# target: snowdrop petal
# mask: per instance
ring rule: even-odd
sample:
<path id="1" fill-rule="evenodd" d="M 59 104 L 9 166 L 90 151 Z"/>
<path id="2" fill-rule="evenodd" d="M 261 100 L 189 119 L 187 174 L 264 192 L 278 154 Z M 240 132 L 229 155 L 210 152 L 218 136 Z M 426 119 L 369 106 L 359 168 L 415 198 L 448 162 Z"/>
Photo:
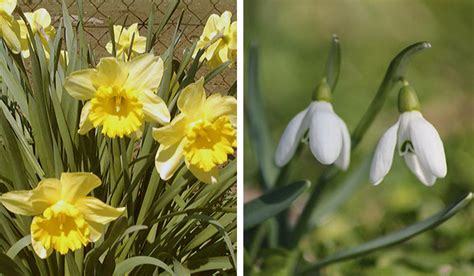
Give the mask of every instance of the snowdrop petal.
<path id="1" fill-rule="evenodd" d="M 341 129 L 339 125 L 339 119 L 335 113 L 331 111 L 322 110 L 316 107 L 312 115 L 309 135 L 310 139 L 310 148 L 313 154 L 320 163 L 327 165 L 334 163 L 340 154 L 342 146 L 342 136 Z"/>
<path id="2" fill-rule="evenodd" d="M 285 165 L 290 161 L 294 154 L 296 150 L 303 135 L 309 126 L 310 112 L 310 107 L 309 107 L 299 113 L 290 121 L 283 134 L 277 147 L 275 157 L 275 162 L 277 166 L 281 167 Z"/>
<path id="3" fill-rule="evenodd" d="M 376 148 L 373 160 L 371 166 L 369 178 L 371 183 L 378 185 L 384 178 L 390 169 L 393 161 L 393 158 L 397 140 L 397 134 L 399 126 L 399 121 L 385 132 L 379 141 Z"/>
<path id="4" fill-rule="evenodd" d="M 335 163 L 337 167 L 338 167 L 343 170 L 347 170 L 349 166 L 350 161 L 351 141 L 349 132 L 347 127 L 343 120 L 338 117 L 339 124 L 341 129 L 342 137 L 342 149 Z"/>
<path id="5" fill-rule="evenodd" d="M 437 177 L 445 177 L 447 173 L 447 169 L 444 149 L 442 141 L 438 133 L 432 124 L 427 121 L 422 117 L 420 117 L 412 121 L 410 125 L 410 132 L 414 150 L 422 166 L 428 170 L 432 174 Z"/>
<path id="6" fill-rule="evenodd" d="M 432 186 L 435 182 L 436 181 L 436 177 L 429 172 L 429 170 L 423 167 L 420 162 L 416 155 L 412 153 L 408 153 L 403 156 L 408 167 L 412 172 L 424 185 L 428 186 Z"/>

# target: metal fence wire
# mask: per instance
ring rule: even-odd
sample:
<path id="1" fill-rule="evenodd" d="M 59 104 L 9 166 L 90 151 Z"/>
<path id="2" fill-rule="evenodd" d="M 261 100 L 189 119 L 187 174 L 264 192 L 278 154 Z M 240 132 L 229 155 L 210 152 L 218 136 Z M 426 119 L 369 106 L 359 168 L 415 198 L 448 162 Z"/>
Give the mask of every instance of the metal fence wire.
<path id="1" fill-rule="evenodd" d="M 159 25 L 161 19 L 164 15 L 169 5 L 169 1 L 163 0 L 105 0 L 100 1 L 84 0 L 84 27 L 86 38 L 97 57 L 109 56 L 104 46 L 110 41 L 109 25 L 109 18 L 116 25 L 123 25 L 128 26 L 137 22 L 141 36 L 146 36 L 149 14 L 153 4 L 155 11 L 155 26 Z M 164 52 L 170 44 L 180 13 L 184 11 L 182 23 L 183 35 L 175 51 L 177 59 L 182 55 L 184 48 L 189 47 L 201 34 L 208 17 L 212 14 L 220 14 L 227 10 L 232 12 L 234 21 L 236 17 L 236 0 L 182 0 L 177 9 L 159 36 L 155 48 L 157 54 Z M 46 8 L 52 17 L 52 24 L 57 27 L 62 16 L 62 0 L 20 0 L 19 5 L 24 12 L 30 12 L 42 8 Z M 236 69 L 234 67 L 227 70 L 220 76 L 215 78 L 207 87 L 211 92 L 226 92 L 236 80 Z M 64 0 L 73 19 L 73 24 L 77 25 L 78 15 L 77 1 Z"/>

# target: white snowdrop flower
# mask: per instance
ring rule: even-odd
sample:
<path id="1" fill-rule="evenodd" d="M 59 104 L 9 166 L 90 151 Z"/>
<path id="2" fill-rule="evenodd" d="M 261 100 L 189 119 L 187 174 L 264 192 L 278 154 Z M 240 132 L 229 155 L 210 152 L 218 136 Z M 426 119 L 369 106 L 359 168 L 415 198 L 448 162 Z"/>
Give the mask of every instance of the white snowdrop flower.
<path id="1" fill-rule="evenodd" d="M 275 160 L 277 166 L 281 167 L 285 165 L 292 159 L 301 140 L 304 134 L 309 130 L 309 143 L 311 151 L 317 160 L 322 164 L 327 165 L 335 163 L 341 169 L 345 170 L 349 167 L 351 142 L 349 132 L 347 127 L 343 120 L 334 112 L 331 102 L 331 94 L 330 89 L 324 78 L 315 94 L 315 99 L 307 108 L 296 115 L 289 123 L 281 137 L 279 144 L 276 151 Z"/>
<path id="2" fill-rule="evenodd" d="M 380 184 L 391 167 L 395 149 L 397 149 L 400 156 L 403 156 L 406 164 L 412 173 L 425 185 L 431 186 L 435 183 L 436 179 L 445 177 L 447 173 L 447 169 L 444 149 L 442 141 L 434 126 L 425 119 L 420 112 L 420 106 L 414 90 L 409 85 L 405 84 L 400 91 L 399 96 L 399 106 L 400 116 L 398 121 L 384 133 L 377 145 L 371 167 L 370 174 L 370 181 L 375 185 Z"/>

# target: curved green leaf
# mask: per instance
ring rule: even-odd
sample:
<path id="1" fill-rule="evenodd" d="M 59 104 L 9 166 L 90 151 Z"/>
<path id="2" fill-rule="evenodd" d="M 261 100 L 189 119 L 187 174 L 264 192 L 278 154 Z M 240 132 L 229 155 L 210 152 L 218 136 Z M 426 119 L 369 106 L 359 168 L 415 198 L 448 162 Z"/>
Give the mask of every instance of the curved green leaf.
<path id="1" fill-rule="evenodd" d="M 133 269 L 138 266 L 145 265 L 152 265 L 157 266 L 163 269 L 172 275 L 176 275 L 175 274 L 171 268 L 165 263 L 158 259 L 152 257 L 146 256 L 135 256 L 137 257 L 132 257 L 121 262 L 117 264 L 116 269 L 115 267 L 114 275 L 124 275 L 129 272 Z"/>
<path id="2" fill-rule="evenodd" d="M 314 274 L 314 272 L 320 268 L 329 264 L 354 258 L 359 256 L 368 254 L 370 252 L 397 244 L 407 240 L 426 231 L 434 228 L 450 218 L 470 203 L 473 197 L 473 193 L 469 193 L 462 198 L 436 214 L 424 220 L 411 225 L 401 230 L 381 237 L 346 250 L 343 250 L 328 257 L 323 259 L 307 268 L 302 272 L 305 274 Z"/>
<path id="3" fill-rule="evenodd" d="M 309 180 L 302 180 L 269 192 L 249 202 L 244 205 L 244 230 L 250 229 L 267 219 L 274 216 L 289 207 L 295 199 L 299 197 L 310 185 Z"/>
<path id="4" fill-rule="evenodd" d="M 12 246 L 6 253 L 6 255 L 13 259 L 22 249 L 31 244 L 31 235 L 28 235 L 19 240 L 14 244 Z"/>

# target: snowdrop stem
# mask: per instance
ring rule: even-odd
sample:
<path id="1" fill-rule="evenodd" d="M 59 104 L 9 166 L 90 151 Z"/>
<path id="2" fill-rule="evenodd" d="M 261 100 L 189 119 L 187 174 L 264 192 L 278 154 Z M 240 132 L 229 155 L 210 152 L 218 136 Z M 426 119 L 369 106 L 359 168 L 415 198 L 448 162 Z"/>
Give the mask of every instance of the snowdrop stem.
<path id="1" fill-rule="evenodd" d="M 427 42 L 419 42 L 408 47 L 403 50 L 391 61 L 384 78 L 378 89 L 378 90 L 370 105 L 351 136 L 352 142 L 351 144 L 352 150 L 357 147 L 366 132 L 383 106 L 391 90 L 396 86 L 399 81 L 404 79 L 405 67 L 410 58 L 416 53 L 432 46 Z M 321 195 L 329 182 L 337 175 L 339 171 L 336 167 L 332 166 L 323 172 L 320 177 L 314 185 L 313 189 L 300 217 L 297 222 L 292 236 L 293 240 L 290 246 L 292 249 L 297 248 L 299 242 L 307 231 L 311 222 L 311 218 L 318 203 Z"/>
<path id="2" fill-rule="evenodd" d="M 357 126 L 352 135 L 352 148 L 355 148 L 359 143 L 381 109 L 390 92 L 396 85 L 399 81 L 404 79 L 405 69 L 407 63 L 414 54 L 424 49 L 430 48 L 431 44 L 427 42 L 418 42 L 406 48 L 402 51 L 391 61 L 384 78 L 377 92 L 370 105 Z"/>

